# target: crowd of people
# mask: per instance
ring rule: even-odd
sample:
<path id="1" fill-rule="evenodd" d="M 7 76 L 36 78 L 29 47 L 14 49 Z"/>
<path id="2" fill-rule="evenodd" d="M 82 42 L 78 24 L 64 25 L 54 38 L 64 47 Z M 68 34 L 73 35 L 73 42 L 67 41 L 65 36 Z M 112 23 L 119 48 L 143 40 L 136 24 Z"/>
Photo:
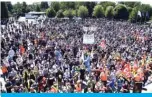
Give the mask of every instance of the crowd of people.
<path id="1" fill-rule="evenodd" d="M 21 93 L 25 92 L 32 93 L 96 93 L 130 93 L 131 91 L 136 92 L 141 92 L 142 87 L 151 83 L 152 83 L 152 28 L 147 25 L 137 24 L 133 24 L 129 22 L 125 21 L 108 20 L 103 18 L 97 19 L 81 19 L 77 20 L 73 19 L 53 19 L 39 20 L 37 24 L 30 23 L 30 24 L 26 22 L 8 21 L 7 25 L 1 28 L 1 76 L 4 80 L 6 84 L 2 87 L 5 87 L 0 91 L 10 93 Z M 83 34 L 94 34 L 94 44 L 83 44 Z M 84 30 L 84 26 L 86 28 L 94 27 L 94 30 Z"/>

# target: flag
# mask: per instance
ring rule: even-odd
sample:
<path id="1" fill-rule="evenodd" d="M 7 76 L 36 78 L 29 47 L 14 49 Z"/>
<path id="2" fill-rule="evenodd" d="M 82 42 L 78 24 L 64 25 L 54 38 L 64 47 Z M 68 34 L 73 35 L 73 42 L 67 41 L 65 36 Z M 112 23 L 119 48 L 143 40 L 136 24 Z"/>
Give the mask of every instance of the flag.
<path id="1" fill-rule="evenodd" d="M 138 11 L 138 16 L 142 17 L 140 16 L 142 16 L 140 11 Z"/>
<path id="2" fill-rule="evenodd" d="M 106 41 L 104 40 L 102 40 L 100 44 L 100 47 L 104 49 L 106 48 Z"/>

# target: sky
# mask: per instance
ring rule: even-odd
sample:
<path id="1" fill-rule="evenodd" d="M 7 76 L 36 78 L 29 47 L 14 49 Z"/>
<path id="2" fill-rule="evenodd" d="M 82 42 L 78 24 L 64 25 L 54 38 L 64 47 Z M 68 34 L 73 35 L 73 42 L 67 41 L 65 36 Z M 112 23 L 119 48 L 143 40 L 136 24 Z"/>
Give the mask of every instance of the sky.
<path id="1" fill-rule="evenodd" d="M 0 0 L 3 1 L 11 1 L 13 5 L 14 4 L 18 2 L 20 2 L 20 3 L 24 1 L 28 4 L 33 4 L 35 2 L 48 1 L 111 1 L 115 2 L 120 1 L 139 1 L 143 3 L 144 4 L 150 4 L 152 7 L 152 0 Z"/>

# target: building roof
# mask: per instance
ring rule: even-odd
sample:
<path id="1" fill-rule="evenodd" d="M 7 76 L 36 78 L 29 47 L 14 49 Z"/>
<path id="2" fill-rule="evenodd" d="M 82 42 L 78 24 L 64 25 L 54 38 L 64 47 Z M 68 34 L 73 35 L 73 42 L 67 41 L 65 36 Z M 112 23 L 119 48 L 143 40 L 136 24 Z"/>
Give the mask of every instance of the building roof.
<path id="1" fill-rule="evenodd" d="M 32 11 L 27 14 L 45 14 L 45 12 L 38 12 Z"/>
<path id="2" fill-rule="evenodd" d="M 28 14 L 26 14 L 25 17 L 27 19 L 34 19 L 38 17 L 39 16 L 35 16 Z"/>

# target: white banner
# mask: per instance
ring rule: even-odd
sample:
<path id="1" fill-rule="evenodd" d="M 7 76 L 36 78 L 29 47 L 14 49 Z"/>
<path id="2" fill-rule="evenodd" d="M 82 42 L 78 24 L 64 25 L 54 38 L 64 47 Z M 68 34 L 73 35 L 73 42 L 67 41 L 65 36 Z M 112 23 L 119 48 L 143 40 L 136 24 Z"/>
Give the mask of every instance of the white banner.
<path id="1" fill-rule="evenodd" d="M 89 34 L 84 34 L 83 37 L 83 43 L 86 44 L 94 44 L 94 34 L 88 35 Z"/>
<path id="2" fill-rule="evenodd" d="M 96 31 L 97 29 L 97 27 L 93 26 L 91 27 L 83 27 L 83 29 L 85 32 L 90 31 Z"/>
<path id="3" fill-rule="evenodd" d="M 91 26 L 89 30 L 92 31 L 96 31 L 97 29 L 97 27 L 93 26 L 92 28 Z"/>

